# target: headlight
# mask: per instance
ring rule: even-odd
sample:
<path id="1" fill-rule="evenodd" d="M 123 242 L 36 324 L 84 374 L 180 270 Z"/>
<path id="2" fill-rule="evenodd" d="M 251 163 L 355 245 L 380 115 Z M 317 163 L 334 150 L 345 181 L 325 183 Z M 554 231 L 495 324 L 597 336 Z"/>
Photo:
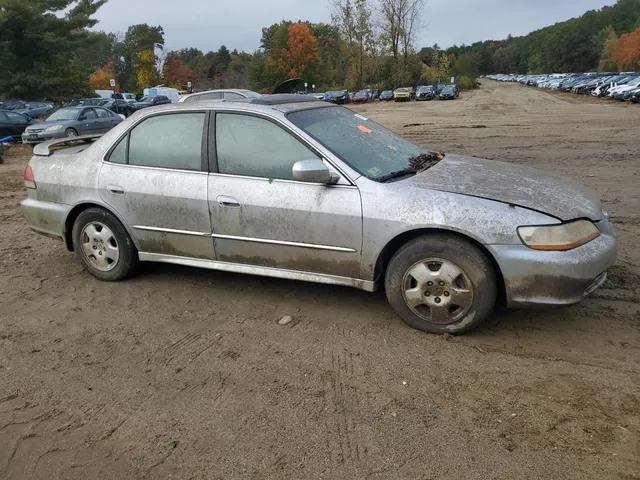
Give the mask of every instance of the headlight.
<path id="1" fill-rule="evenodd" d="M 591 222 L 587 220 L 580 220 L 560 225 L 546 226 L 524 226 L 518 228 L 518 233 L 523 243 L 531 249 L 549 251 L 565 251 L 573 249 L 583 245 L 593 240 L 598 237 L 600 233 L 596 226 Z"/>
<path id="2" fill-rule="evenodd" d="M 63 129 L 63 125 L 59 124 L 58 125 L 54 125 L 46 128 L 44 131 L 46 132 L 50 132 L 57 131 Z"/>

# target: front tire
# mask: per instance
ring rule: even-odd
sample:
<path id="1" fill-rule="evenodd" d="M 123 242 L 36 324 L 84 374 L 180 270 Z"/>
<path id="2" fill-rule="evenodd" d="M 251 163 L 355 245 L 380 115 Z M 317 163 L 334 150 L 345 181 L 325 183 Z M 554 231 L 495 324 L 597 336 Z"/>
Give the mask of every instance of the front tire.
<path id="1" fill-rule="evenodd" d="M 67 128 L 65 131 L 65 136 L 68 137 L 74 137 L 78 136 L 78 132 L 74 129 L 72 128 Z"/>
<path id="2" fill-rule="evenodd" d="M 414 328 L 432 333 L 462 334 L 473 329 L 490 317 L 495 307 L 498 292 L 496 274 L 490 261 L 477 247 L 470 242 L 454 236 L 435 234 L 419 237 L 409 242 L 398 250 L 389 263 L 385 277 L 385 286 L 387 298 L 391 306 L 404 322 Z"/>
<path id="3" fill-rule="evenodd" d="M 74 250 L 79 257 L 84 267 L 95 277 L 104 281 L 117 281 L 125 279 L 135 272 L 139 263 L 137 250 L 128 234 L 120 222 L 110 213 L 100 208 L 90 208 L 80 213 L 73 225 L 72 236 Z"/>

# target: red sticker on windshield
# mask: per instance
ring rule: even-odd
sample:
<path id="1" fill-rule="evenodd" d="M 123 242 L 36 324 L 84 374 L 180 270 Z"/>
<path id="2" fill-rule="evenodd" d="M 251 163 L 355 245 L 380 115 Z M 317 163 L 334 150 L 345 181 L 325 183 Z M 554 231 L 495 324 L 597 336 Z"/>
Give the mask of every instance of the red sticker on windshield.
<path id="1" fill-rule="evenodd" d="M 374 131 L 364 125 L 360 124 L 356 126 L 360 132 L 367 134 L 370 134 Z"/>

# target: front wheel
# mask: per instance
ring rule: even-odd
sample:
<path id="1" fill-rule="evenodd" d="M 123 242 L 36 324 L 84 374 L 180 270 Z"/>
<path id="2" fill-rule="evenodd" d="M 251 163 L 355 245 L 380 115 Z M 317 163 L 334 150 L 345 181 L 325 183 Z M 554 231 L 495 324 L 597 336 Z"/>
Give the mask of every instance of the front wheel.
<path id="1" fill-rule="evenodd" d="M 72 128 L 69 128 L 65 130 L 65 136 L 68 137 L 74 137 L 78 136 L 78 132 L 76 130 Z"/>
<path id="2" fill-rule="evenodd" d="M 138 265 L 138 257 L 137 250 L 128 234 L 122 225 L 110 212 L 97 208 L 90 208 L 80 213 L 73 226 L 72 234 L 73 246 L 83 265 L 93 276 L 105 281 L 117 281 L 122 280 L 133 274 Z"/>
<path id="3" fill-rule="evenodd" d="M 471 242 L 452 236 L 436 234 L 422 236 L 409 242 L 399 249 L 389 263 L 385 278 L 386 295 L 390 304 L 394 310 L 406 323 L 414 328 L 432 333 L 462 334 L 476 327 L 488 318 L 493 312 L 497 297 L 497 286 L 496 275 L 491 263 L 483 253 Z"/>

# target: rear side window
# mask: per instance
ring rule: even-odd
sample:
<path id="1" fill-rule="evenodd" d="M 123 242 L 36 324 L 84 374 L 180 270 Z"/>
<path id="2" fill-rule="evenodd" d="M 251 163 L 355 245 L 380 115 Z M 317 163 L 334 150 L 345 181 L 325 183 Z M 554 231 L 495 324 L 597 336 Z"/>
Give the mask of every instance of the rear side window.
<path id="1" fill-rule="evenodd" d="M 127 164 L 127 144 L 129 138 L 127 134 L 123 139 L 122 138 L 116 147 L 112 150 L 108 160 L 109 162 L 121 164 Z"/>
<path id="2" fill-rule="evenodd" d="M 186 113 L 180 114 L 161 115 L 149 118 L 137 125 L 130 133 L 128 156 L 128 164 L 133 165 L 188 170 L 202 170 L 202 160 L 203 133 L 205 122 L 205 113 Z"/>
<path id="3" fill-rule="evenodd" d="M 111 116 L 110 112 L 104 109 L 100 108 L 95 110 L 97 112 L 97 116 L 100 118 L 107 118 L 111 117 Z"/>
<path id="4" fill-rule="evenodd" d="M 203 137 L 206 113 L 190 113 L 162 115 L 149 118 L 139 124 L 113 148 L 107 160 L 112 163 L 162 168 L 202 171 L 202 161 Z"/>

